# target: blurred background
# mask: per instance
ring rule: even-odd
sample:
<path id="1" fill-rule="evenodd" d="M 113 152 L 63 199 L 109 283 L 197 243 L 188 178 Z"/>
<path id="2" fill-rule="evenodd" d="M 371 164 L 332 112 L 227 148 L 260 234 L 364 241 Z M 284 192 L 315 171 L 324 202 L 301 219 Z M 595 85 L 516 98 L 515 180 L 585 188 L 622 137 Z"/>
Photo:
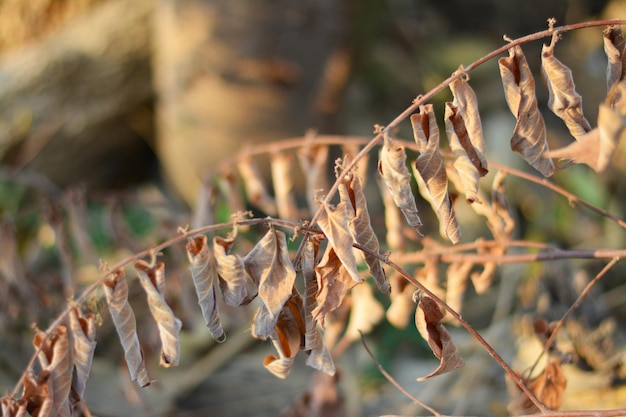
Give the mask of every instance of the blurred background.
<path id="1" fill-rule="evenodd" d="M 254 2 L 235 0 L 0 0 L 0 341 L 0 393 L 11 389 L 29 358 L 32 322 L 43 328 L 63 307 L 69 280 L 78 288 L 97 279 L 98 258 L 112 263 L 176 234 L 179 226 L 189 224 L 204 177 L 248 145 L 302 136 L 309 132 L 371 136 L 374 124 L 387 124 L 419 95 L 430 90 L 461 65 L 470 63 L 503 44 L 503 35 L 515 38 L 547 28 L 547 18 L 555 17 L 558 25 L 607 18 L 626 18 L 625 0 L 473 0 L 315 0 Z M 276 416 L 309 387 L 311 370 L 297 369 L 288 381 L 276 381 L 261 366 L 269 344 L 255 350 L 237 312 L 232 311 L 234 335 L 226 344 L 229 352 L 214 349 L 196 318 L 194 295 L 188 288 L 184 252 L 171 250 L 171 293 L 188 327 L 188 351 L 178 374 L 159 373 L 163 388 L 139 395 L 119 368 L 121 353 L 107 314 L 104 319 L 87 400 L 95 415 L 159 415 L 182 416 L 236 415 Z M 623 233 L 600 218 L 572 209 L 562 197 L 515 181 L 508 193 L 519 220 L 518 238 L 557 244 L 565 248 L 624 247 Z M 343 365 L 357 376 L 341 371 L 342 383 L 349 387 L 340 407 L 319 415 L 373 415 L 416 412 L 410 402 L 386 387 L 359 345 Z M 587 118 L 594 126 L 598 107 L 606 93 L 601 27 L 566 34 L 556 48 L 557 57 L 572 68 Z M 490 160 L 527 170 L 522 160 L 508 150 L 514 122 L 504 100 L 496 59 L 472 72 L 470 82 L 478 97 Z M 612 166 L 601 177 L 580 166 L 554 176 L 554 181 L 583 198 L 624 218 L 624 154 L 619 149 Z M 395 371 L 408 384 L 431 367 L 430 354 L 412 328 L 407 332 L 384 328 L 373 335 L 382 358 L 408 360 Z M 485 393 L 450 410 L 437 394 L 442 385 L 426 385 L 424 395 L 451 413 L 501 414 L 506 408 L 506 394 L 497 368 L 480 373 Z M 618 269 L 606 278 L 603 311 L 626 314 L 619 300 L 625 292 Z M 550 273 L 538 266 L 507 273 L 565 279 L 580 268 L 602 265 L 593 263 L 557 266 Z M 550 147 L 559 148 L 570 142 L 566 127 L 544 107 Z M 536 76 L 538 100 L 545 106 L 548 97 L 539 74 L 541 41 L 522 47 Z M 469 317 L 487 325 L 499 299 L 499 286 L 481 303 L 492 306 Z M 434 98 L 435 110 L 443 116 L 443 103 L 452 97 L 445 91 Z M 508 335 L 509 324 L 492 328 L 494 342 Z M 412 141 L 410 126 L 405 122 L 396 135 Z M 101 299 L 93 298 L 93 311 L 104 311 Z M 425 362 L 411 362 L 411 356 L 423 355 Z M 478 350 L 468 338 L 465 349 Z M 470 228 L 467 236 L 481 235 Z M 155 336 L 145 329 L 147 341 Z"/>

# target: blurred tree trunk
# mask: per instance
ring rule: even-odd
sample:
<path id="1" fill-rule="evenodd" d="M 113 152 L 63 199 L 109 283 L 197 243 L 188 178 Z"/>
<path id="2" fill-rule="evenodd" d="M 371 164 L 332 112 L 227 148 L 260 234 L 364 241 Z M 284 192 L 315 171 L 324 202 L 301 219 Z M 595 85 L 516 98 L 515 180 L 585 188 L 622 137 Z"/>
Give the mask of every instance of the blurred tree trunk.
<path id="1" fill-rule="evenodd" d="M 243 144 L 277 139 L 302 134 L 308 129 L 318 127 L 323 112 L 320 93 L 325 90 L 333 60 L 343 55 L 336 53 L 343 25 L 342 1 L 329 0 L 303 0 L 299 1 L 277 0 L 259 2 L 244 0 L 158 0 L 155 9 L 155 39 L 154 72 L 158 96 L 157 113 L 157 152 L 170 182 L 186 201 L 193 204 L 203 175 L 229 156 L 241 149 Z"/>

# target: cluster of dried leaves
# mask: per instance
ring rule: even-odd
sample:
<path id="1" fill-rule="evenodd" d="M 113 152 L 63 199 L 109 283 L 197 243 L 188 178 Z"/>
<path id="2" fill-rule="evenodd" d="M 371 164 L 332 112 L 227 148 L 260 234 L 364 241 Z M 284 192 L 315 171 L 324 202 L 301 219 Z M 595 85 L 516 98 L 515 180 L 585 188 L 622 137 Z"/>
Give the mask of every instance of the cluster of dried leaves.
<path id="1" fill-rule="evenodd" d="M 211 245 L 205 233 L 185 233 L 190 273 L 204 321 L 216 342 L 226 341 L 219 310 L 221 302 L 237 308 L 259 300 L 250 331 L 255 338 L 272 341 L 276 354 L 267 356 L 263 365 L 279 378 L 286 378 L 299 351 L 306 353 L 308 365 L 332 376 L 336 369 L 329 349 L 336 341 L 331 330 L 349 308 L 350 314 L 344 338 L 355 340 L 359 330 L 368 331 L 385 313 L 365 282 L 370 276 L 383 294 L 392 293 L 387 315 L 391 323 L 405 327 L 413 312 L 417 329 L 441 363 L 434 372 L 417 380 L 424 380 L 463 366 L 463 362 L 444 324 L 443 300 L 424 295 L 393 274 L 391 286 L 383 267 L 379 241 L 372 225 L 363 188 L 365 159 L 360 157 L 361 170 L 351 168 L 357 150 L 345 147 L 345 156 L 336 166 L 338 203 L 319 198 L 320 190 L 328 190 L 326 175 L 329 146 L 306 144 L 297 154 L 306 182 L 307 201 L 312 212 L 318 212 L 310 224 L 285 223 L 302 217 L 294 196 L 294 158 L 286 152 L 271 152 L 271 161 L 274 196 L 268 190 L 251 155 L 240 158 L 234 169 L 212 179 L 199 202 L 197 225 L 212 224 L 213 216 L 206 207 L 220 191 L 233 211 L 243 210 L 243 200 L 236 190 L 241 179 L 248 201 L 271 216 L 278 216 L 284 223 L 268 218 L 269 228 L 244 257 L 232 251 L 237 241 L 237 227 L 228 237 L 213 237 Z M 510 240 L 514 223 L 507 210 L 501 174 L 495 175 L 491 199 L 485 196 L 478 183 L 489 172 L 477 99 L 468 82 L 470 78 L 461 67 L 453 76 L 449 86 L 454 99 L 445 104 L 444 122 L 451 158 L 440 151 L 440 134 L 433 106 L 424 102 L 410 119 L 419 156 L 409 171 L 404 143 L 393 139 L 385 129 L 378 165 L 384 202 L 391 201 L 417 235 L 422 224 L 411 184 L 415 177 L 421 196 L 431 205 L 438 219 L 440 234 L 454 244 L 461 240 L 461 232 L 454 211 L 449 182 L 476 212 L 485 217 L 496 242 Z M 608 96 L 601 105 L 597 125 L 594 129 L 582 114 L 581 97 L 576 93 L 571 71 L 553 55 L 559 33 L 542 50 L 542 70 L 549 92 L 549 108 L 563 120 L 576 141 L 564 148 L 549 151 L 543 117 L 539 111 L 533 76 L 519 44 L 509 49 L 509 56 L 498 60 L 506 101 L 516 120 L 510 147 L 545 177 L 554 174 L 552 158 L 587 164 L 597 172 L 605 169 L 625 127 L 626 114 L 624 70 L 626 42 L 619 26 L 604 31 L 605 49 L 608 56 Z M 96 344 L 94 316 L 82 314 L 80 305 L 72 305 L 67 322 L 34 336 L 41 371 L 36 375 L 29 369 L 23 380 L 21 397 L 2 397 L 2 408 L 4 416 L 47 416 L 53 408 L 57 416 L 70 416 L 82 399 Z M 129 300 L 125 269 L 110 270 L 102 285 L 109 310 L 123 348 L 131 379 L 143 387 L 151 384 L 138 335 L 135 315 Z M 139 260 L 134 266 L 158 330 L 161 345 L 160 365 L 167 367 L 179 364 L 181 323 L 165 298 L 165 265 L 154 257 L 150 262 Z M 460 311 L 468 277 L 479 294 L 489 289 L 497 262 L 458 261 L 447 268 L 445 289 L 439 281 L 437 260 L 430 260 L 418 274 L 418 281 L 440 296 L 453 311 Z M 540 376 L 526 383 L 548 408 L 558 408 L 564 382 L 558 363 L 551 363 Z M 387 246 L 393 250 L 402 248 L 405 234 L 391 204 L 386 206 Z M 295 237 L 301 237 L 301 248 L 292 260 L 286 234 L 277 227 L 292 224 Z M 494 255 L 504 255 L 506 248 L 504 244 L 482 249 Z M 524 411 L 532 409 L 526 397 L 518 407 Z"/>

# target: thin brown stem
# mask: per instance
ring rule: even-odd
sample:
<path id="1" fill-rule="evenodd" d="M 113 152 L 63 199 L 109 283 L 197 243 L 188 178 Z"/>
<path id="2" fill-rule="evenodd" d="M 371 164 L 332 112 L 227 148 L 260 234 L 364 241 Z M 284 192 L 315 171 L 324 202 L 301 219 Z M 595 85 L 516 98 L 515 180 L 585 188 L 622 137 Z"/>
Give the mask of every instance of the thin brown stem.
<path id="1" fill-rule="evenodd" d="M 430 412 L 435 416 L 442 417 L 441 414 L 418 399 L 412 395 L 388 373 L 376 358 L 368 346 L 365 340 L 364 334 L 360 331 L 361 342 L 365 349 L 368 354 L 383 376 L 394 386 L 408 398 L 412 400 L 416 404 L 420 406 Z"/>
<path id="2" fill-rule="evenodd" d="M 409 274 L 400 266 L 392 261 L 378 254 L 371 252 L 366 248 L 358 244 L 352 245 L 367 254 L 377 257 L 395 270 L 407 280 L 421 290 L 422 292 L 435 301 L 443 308 L 481 344 L 492 358 L 502 367 L 505 372 L 520 388 L 537 408 L 542 412 L 546 413 L 550 411 L 545 406 L 528 387 L 522 377 L 513 370 L 491 346 L 468 322 L 463 319 L 461 315 L 449 306 L 440 298 Z"/>
<path id="3" fill-rule="evenodd" d="M 564 323 L 569 317 L 575 309 L 579 307 L 582 301 L 588 294 L 593 286 L 611 269 L 620 261 L 620 257 L 614 257 L 586 286 L 566 312 L 558 322 L 556 326 L 552 331 L 550 336 L 546 342 L 542 351 L 531 368 L 529 374 L 532 374 L 532 372 L 548 349 L 554 342 L 560 329 L 561 329 Z"/>

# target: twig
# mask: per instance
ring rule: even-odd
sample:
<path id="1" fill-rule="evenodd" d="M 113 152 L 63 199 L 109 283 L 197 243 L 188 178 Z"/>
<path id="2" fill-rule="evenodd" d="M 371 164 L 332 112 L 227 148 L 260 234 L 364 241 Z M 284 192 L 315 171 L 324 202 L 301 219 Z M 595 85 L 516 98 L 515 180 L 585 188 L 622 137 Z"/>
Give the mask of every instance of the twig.
<path id="1" fill-rule="evenodd" d="M 515 382 L 537 408 L 542 412 L 546 413 L 550 411 L 536 396 L 528 387 L 522 377 L 513 370 L 491 346 L 468 322 L 463 319 L 461 315 L 449 306 L 445 302 L 412 276 L 405 271 L 402 267 L 381 255 L 373 252 L 358 244 L 353 244 L 354 247 L 369 255 L 374 256 L 394 269 L 408 281 L 414 285 L 443 308 L 476 339 L 504 370 L 509 377 Z"/>
<path id="2" fill-rule="evenodd" d="M 388 373 L 375 357 L 366 342 L 363 334 L 359 329 L 359 333 L 361 338 L 361 342 L 364 347 L 366 351 L 381 373 L 386 379 L 408 398 L 412 400 L 416 404 L 420 406 L 428 411 L 432 413 L 436 416 L 441 417 L 441 414 L 418 399 L 411 394 Z"/>
<path id="3" fill-rule="evenodd" d="M 586 286 L 566 312 L 558 322 L 556 326 L 552 331 L 550 336 L 546 342 L 542 351 L 532 366 L 529 374 L 531 374 L 543 356 L 554 342 L 559 331 L 562 327 L 564 323 L 574 310 L 579 307 L 582 301 L 588 294 L 592 287 L 612 268 L 620 261 L 620 257 L 614 257 Z"/>

